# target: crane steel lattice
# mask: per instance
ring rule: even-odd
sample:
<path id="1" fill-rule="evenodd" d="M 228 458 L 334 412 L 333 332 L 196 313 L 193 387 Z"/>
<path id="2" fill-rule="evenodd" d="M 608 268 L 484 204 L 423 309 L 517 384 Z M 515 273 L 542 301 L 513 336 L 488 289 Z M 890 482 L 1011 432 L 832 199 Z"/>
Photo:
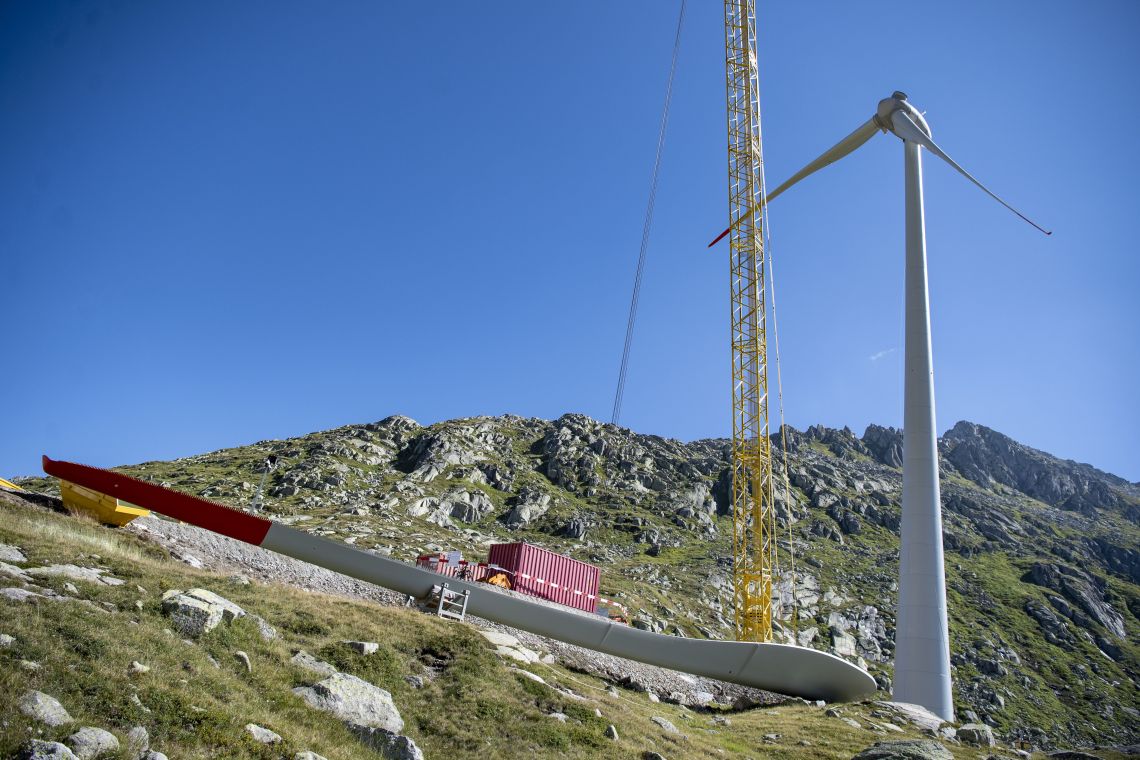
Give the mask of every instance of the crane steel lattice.
<path id="1" fill-rule="evenodd" d="M 769 641 L 772 636 L 772 589 L 776 558 L 771 444 L 769 440 L 765 284 L 764 272 L 762 159 L 759 113 L 754 0 L 725 0 L 725 15 L 731 282 L 731 322 L 733 398 L 732 481 L 733 506 L 734 604 L 737 639 L 747 641 Z"/>

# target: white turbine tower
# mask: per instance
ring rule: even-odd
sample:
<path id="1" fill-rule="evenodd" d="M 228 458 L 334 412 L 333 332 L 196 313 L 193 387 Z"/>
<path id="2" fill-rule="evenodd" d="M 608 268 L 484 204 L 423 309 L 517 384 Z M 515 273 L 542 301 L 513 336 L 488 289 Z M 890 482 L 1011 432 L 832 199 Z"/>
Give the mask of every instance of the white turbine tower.
<path id="1" fill-rule="evenodd" d="M 902 527 L 893 699 L 922 705 L 947 721 L 954 718 L 950 670 L 935 414 L 920 147 L 939 157 L 997 201 L 1048 236 L 1049 232 L 1034 223 L 977 181 L 932 141 L 930 130 L 922 114 L 907 102 L 905 93 L 897 92 L 879 103 L 875 116 L 766 196 L 768 202 L 809 175 L 853 152 L 880 130 L 892 133 L 904 141 L 906 211 L 904 429 Z"/>

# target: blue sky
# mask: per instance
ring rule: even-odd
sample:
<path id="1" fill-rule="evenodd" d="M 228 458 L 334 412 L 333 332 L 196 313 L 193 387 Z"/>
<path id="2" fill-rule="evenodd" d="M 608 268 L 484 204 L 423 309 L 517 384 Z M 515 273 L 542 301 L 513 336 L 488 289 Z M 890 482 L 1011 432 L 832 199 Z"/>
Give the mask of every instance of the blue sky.
<path id="1" fill-rule="evenodd" d="M 555 417 L 568 410 L 609 418 L 678 5 L 664 0 L 564 3 L 28 2 L 0 4 L 0 311 L 6 361 L 0 377 L 0 476 L 36 473 L 41 453 L 103 466 L 163 459 L 403 413 L 423 422 L 487 413 Z M 925 177 L 939 430 L 969 418 L 1039 448 L 1140 480 L 1138 263 L 1134 244 L 1140 150 L 1130 140 L 1140 109 L 1140 6 L 1133 2 L 1007 2 L 917 3 L 915 10 L 842 2 L 759 4 L 759 47 L 767 176 L 776 184 L 868 118 L 878 100 L 901 88 L 926 115 L 941 146 L 1002 196 L 1056 232 L 1046 239 L 928 156 Z M 901 424 L 902 143 L 880 135 L 855 154 L 781 197 L 771 208 L 787 418 L 793 426 Z M 694 0 L 688 10 L 622 422 L 636 430 L 686 439 L 729 433 L 727 248 L 704 249 L 727 220 L 722 5 Z"/>

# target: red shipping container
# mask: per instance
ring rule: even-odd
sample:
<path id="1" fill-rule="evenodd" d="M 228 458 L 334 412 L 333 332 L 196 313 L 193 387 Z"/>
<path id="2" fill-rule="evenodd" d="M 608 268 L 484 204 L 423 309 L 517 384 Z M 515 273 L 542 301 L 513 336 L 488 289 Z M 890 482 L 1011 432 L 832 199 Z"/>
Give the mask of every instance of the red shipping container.
<path id="1" fill-rule="evenodd" d="M 488 562 L 513 572 L 513 590 L 583 610 L 591 613 L 595 612 L 599 587 L 600 571 L 598 567 L 522 542 L 509 544 L 498 544 L 490 546 Z"/>

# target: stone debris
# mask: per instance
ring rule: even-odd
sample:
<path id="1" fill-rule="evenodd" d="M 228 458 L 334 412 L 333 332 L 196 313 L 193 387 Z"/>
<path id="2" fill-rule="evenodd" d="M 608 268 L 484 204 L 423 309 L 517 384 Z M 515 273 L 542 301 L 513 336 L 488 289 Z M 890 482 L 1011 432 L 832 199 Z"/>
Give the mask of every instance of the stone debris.
<path id="1" fill-rule="evenodd" d="M 8 648 L 12 647 L 16 643 L 16 639 L 10 635 L 6 634 L 0 634 L 0 649 L 4 648 Z"/>
<path id="2" fill-rule="evenodd" d="M 679 733 L 679 731 L 673 723 L 664 717 L 654 716 L 650 719 L 668 733 Z"/>
<path id="3" fill-rule="evenodd" d="M 150 667 L 135 660 L 131 662 L 128 668 L 128 673 L 135 675 L 148 673 L 151 669 Z"/>
<path id="4" fill-rule="evenodd" d="M 234 657 L 245 669 L 247 673 L 252 673 L 252 665 L 249 657 L 247 653 L 241 650 L 239 650 L 234 652 Z"/>
<path id="5" fill-rule="evenodd" d="M 328 760 L 324 757 L 311 751 L 304 751 L 296 753 L 293 757 L 293 760 Z"/>
<path id="6" fill-rule="evenodd" d="M 32 690 L 27 692 L 19 699 L 18 706 L 22 713 L 33 719 L 53 727 L 63 726 L 74 721 L 67 711 L 58 700 L 51 696 L 39 691 Z"/>
<path id="7" fill-rule="evenodd" d="M 620 737 L 616 728 L 613 724 L 609 724 L 605 732 L 605 736 L 610 739 L 614 741 L 618 741 Z"/>
<path id="8" fill-rule="evenodd" d="M 91 760 L 109 754 L 118 752 L 120 745 L 118 739 L 111 733 L 103 729 L 95 727 L 83 727 L 68 737 L 65 742 L 79 760 Z"/>

